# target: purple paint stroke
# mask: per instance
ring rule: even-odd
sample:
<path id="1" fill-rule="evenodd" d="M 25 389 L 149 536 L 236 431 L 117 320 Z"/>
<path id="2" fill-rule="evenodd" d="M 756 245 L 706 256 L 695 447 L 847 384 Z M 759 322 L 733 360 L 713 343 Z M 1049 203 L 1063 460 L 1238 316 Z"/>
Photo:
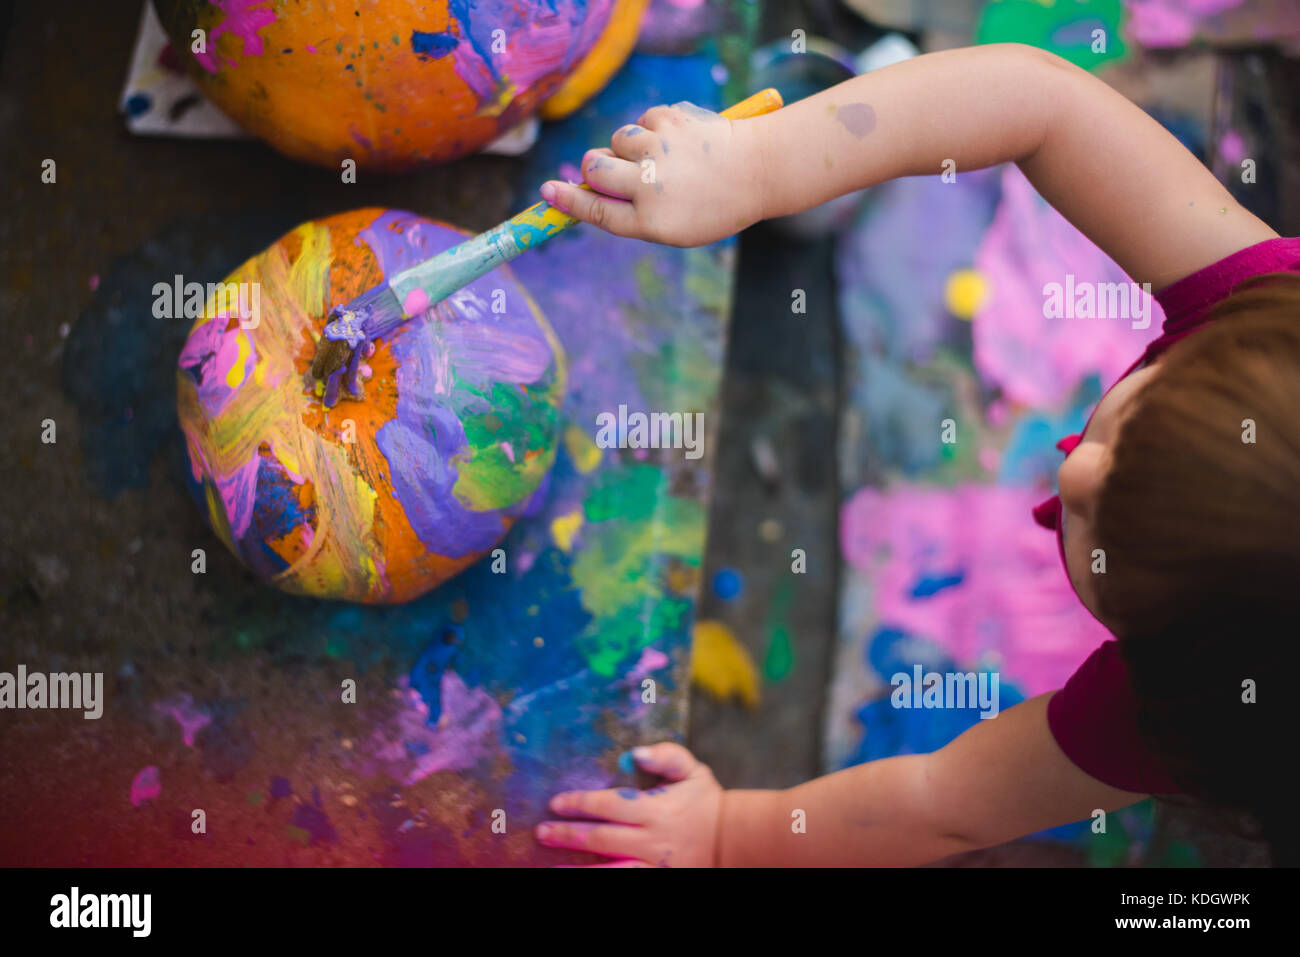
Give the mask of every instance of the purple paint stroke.
<path id="1" fill-rule="evenodd" d="M 390 772 L 409 786 L 439 771 L 462 771 L 470 768 L 491 755 L 497 745 L 502 719 L 501 708 L 490 694 L 482 688 L 469 688 L 457 674 L 449 670 L 442 675 L 441 687 L 442 714 L 435 729 L 427 724 L 429 710 L 418 692 L 410 687 L 409 678 L 402 676 L 397 683 L 404 703 L 393 722 L 372 732 L 371 743 L 376 758 L 390 767 Z"/>
<path id="2" fill-rule="evenodd" d="M 614 6 L 614 0 L 552 0 L 545 4 L 522 4 L 515 0 L 448 0 L 447 10 L 457 22 L 460 41 L 452 53 L 457 74 L 483 102 L 492 103 L 508 88 L 515 96 L 528 90 L 544 78 L 569 71 L 583 59 L 603 33 Z M 501 30 L 510 41 L 500 43 Z"/>

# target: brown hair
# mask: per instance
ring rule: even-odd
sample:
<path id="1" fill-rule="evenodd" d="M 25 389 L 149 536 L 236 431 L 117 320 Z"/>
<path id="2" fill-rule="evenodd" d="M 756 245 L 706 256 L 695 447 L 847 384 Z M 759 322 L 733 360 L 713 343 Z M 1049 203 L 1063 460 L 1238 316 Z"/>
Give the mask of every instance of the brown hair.
<path id="1" fill-rule="evenodd" d="M 1300 860 L 1300 839 L 1289 804 L 1290 757 L 1300 726 L 1300 699 L 1293 684 L 1300 672 L 1300 275 L 1273 274 L 1249 280 L 1215 308 L 1210 324 L 1171 347 L 1121 423 L 1098 498 L 1095 535 L 1106 556 L 1106 573 L 1097 580 L 1098 609 L 1117 635 L 1130 669 L 1143 736 L 1187 793 L 1224 806 L 1251 810 L 1272 847 L 1275 864 Z M 1256 701 L 1248 704 L 1250 682 L 1254 682 Z"/>

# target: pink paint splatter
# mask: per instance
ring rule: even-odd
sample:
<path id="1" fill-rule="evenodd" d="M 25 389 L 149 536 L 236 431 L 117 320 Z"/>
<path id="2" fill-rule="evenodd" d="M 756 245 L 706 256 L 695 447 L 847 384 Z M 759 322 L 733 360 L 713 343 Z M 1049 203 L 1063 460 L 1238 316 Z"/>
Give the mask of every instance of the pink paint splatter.
<path id="1" fill-rule="evenodd" d="M 1129 34 L 1142 45 L 1155 48 L 1180 47 L 1191 42 L 1208 19 L 1241 6 L 1244 0 L 1127 0 Z"/>
<path id="2" fill-rule="evenodd" d="M 100 283 L 100 278 L 98 274 L 92 274 L 89 279 L 88 283 L 90 291 L 94 292 L 98 290 Z"/>
<path id="3" fill-rule="evenodd" d="M 210 73 L 216 73 L 219 65 L 215 53 L 219 36 L 227 32 L 242 38 L 242 52 L 244 56 L 258 56 L 264 53 L 263 42 L 257 31 L 276 21 L 275 13 L 270 8 L 270 0 L 211 0 L 212 4 L 225 13 L 225 20 L 209 31 L 205 53 L 195 53 L 196 60 Z M 235 67 L 234 61 L 223 59 L 227 66 Z"/>
<path id="4" fill-rule="evenodd" d="M 499 445 L 511 463 L 515 463 L 515 455 L 511 442 L 499 442 Z"/>
<path id="5" fill-rule="evenodd" d="M 627 674 L 628 681 L 639 682 L 653 673 L 667 668 L 670 662 L 667 654 L 653 647 L 646 647 L 642 652 L 637 662 Z"/>
<path id="6" fill-rule="evenodd" d="M 138 807 L 156 800 L 161 794 L 161 783 L 159 767 L 150 765 L 141 769 L 133 779 L 130 790 L 130 801 L 133 807 Z"/>
<path id="7" fill-rule="evenodd" d="M 183 741 L 187 747 L 193 747 L 198 733 L 212 722 L 211 716 L 194 705 L 191 695 L 187 693 L 179 693 L 154 705 L 154 711 L 172 717 L 181 726 Z"/>
<path id="8" fill-rule="evenodd" d="M 860 491 L 843 506 L 840 519 L 841 548 L 851 568 L 872 584 L 874 621 L 938 643 L 960 663 L 971 665 L 988 655 L 1001 655 L 1003 675 L 1032 696 L 1058 687 L 1109 633 L 1078 602 L 1061 566 L 1054 536 L 1033 524 L 1029 510 L 1044 496 L 1041 489 L 970 484 L 952 488 L 899 487 L 885 491 L 869 488 Z M 919 598 L 913 595 L 922 578 L 961 575 L 961 583 Z"/>
<path id="9" fill-rule="evenodd" d="M 1046 284 L 1064 284 L 1070 274 L 1076 283 L 1130 283 L 1130 279 L 1116 263 L 1042 199 L 1015 165 L 1008 165 L 1002 176 L 1002 200 L 975 256 L 975 267 L 987 277 L 991 288 L 973 323 L 973 359 L 985 382 L 1000 387 L 1007 398 L 1039 408 L 1057 407 L 1090 375 L 1099 374 L 1103 388 L 1110 386 L 1160 333 L 1164 312 L 1154 300 L 1142 294 L 1148 326 L 1140 330 L 1125 318 L 1048 318 L 1044 314 Z"/>
<path id="10" fill-rule="evenodd" d="M 1218 146 L 1218 151 L 1223 160 L 1232 165 L 1239 165 L 1246 156 L 1246 144 L 1240 134 L 1235 130 L 1227 130 L 1220 139 Z"/>

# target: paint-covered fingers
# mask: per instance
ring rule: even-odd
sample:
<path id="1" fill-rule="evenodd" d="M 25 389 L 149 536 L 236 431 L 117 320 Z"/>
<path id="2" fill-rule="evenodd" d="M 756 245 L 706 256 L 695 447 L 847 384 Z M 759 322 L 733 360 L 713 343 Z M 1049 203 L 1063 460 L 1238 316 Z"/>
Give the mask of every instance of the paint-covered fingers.
<path id="1" fill-rule="evenodd" d="M 538 825 L 535 832 L 538 842 L 545 846 L 590 852 L 607 857 L 620 858 L 641 858 L 645 839 L 643 828 L 620 824 L 573 821 L 546 821 Z"/>
<path id="2" fill-rule="evenodd" d="M 674 108 L 666 105 L 657 105 L 645 111 L 637 121 L 637 125 L 648 130 L 660 130 L 671 123 L 680 122 L 680 116 L 674 112 Z"/>
<path id="3" fill-rule="evenodd" d="M 557 181 L 549 181 L 541 187 L 541 194 L 547 202 L 573 217 L 616 235 L 641 238 L 642 234 L 634 207 L 629 201 L 608 197 L 589 189 L 582 189 L 574 185 Z"/>
<path id="4" fill-rule="evenodd" d="M 614 154 L 624 159 L 636 162 L 645 155 L 647 145 L 653 141 L 646 128 L 637 124 L 629 124 L 617 129 L 611 138 L 611 147 Z"/>
<path id="5" fill-rule="evenodd" d="M 622 199 L 631 199 L 640 180 L 640 167 L 636 164 L 618 157 L 608 148 L 590 150 L 584 155 L 581 168 L 585 182 L 600 193 Z"/>
<path id="6" fill-rule="evenodd" d="M 553 797 L 549 803 L 551 812 L 569 817 L 584 817 L 619 823 L 637 825 L 644 824 L 652 815 L 642 799 L 646 793 L 633 788 L 564 792 Z"/>
<path id="7" fill-rule="evenodd" d="M 671 781 L 680 781 L 685 779 L 698 767 L 703 767 L 688 749 L 671 741 L 658 744 L 634 748 L 632 754 L 635 763 L 642 769 Z"/>

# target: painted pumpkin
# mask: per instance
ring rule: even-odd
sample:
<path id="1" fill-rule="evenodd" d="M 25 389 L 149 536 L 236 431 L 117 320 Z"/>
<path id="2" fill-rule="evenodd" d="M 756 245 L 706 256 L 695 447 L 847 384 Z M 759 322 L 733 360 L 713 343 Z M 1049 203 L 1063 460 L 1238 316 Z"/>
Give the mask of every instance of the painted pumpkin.
<path id="1" fill-rule="evenodd" d="M 293 593 L 370 603 L 405 602 L 438 585 L 489 552 L 530 504 L 554 462 L 566 362 L 558 340 L 531 297 L 504 267 L 484 276 L 379 341 L 360 371 L 365 395 L 325 409 L 310 368 L 327 312 L 400 271 L 465 239 L 466 232 L 404 212 L 370 208 L 302 224 L 226 278 L 228 295 L 214 288 L 179 357 L 179 419 L 187 444 L 194 488 L 218 536 L 261 579 Z"/>
<path id="2" fill-rule="evenodd" d="M 204 93 L 237 122 L 290 158 L 336 167 L 350 157 L 362 168 L 397 170 L 459 158 L 480 148 L 531 114 L 577 70 L 613 23 L 619 40 L 584 71 L 602 86 L 630 52 L 627 18 L 612 18 L 615 8 L 629 0 L 429 0 L 425 3 L 335 0 L 291 4 L 266 0 L 153 0 L 175 48 L 185 54 Z M 196 52 L 195 30 L 201 30 L 204 43 Z"/>

